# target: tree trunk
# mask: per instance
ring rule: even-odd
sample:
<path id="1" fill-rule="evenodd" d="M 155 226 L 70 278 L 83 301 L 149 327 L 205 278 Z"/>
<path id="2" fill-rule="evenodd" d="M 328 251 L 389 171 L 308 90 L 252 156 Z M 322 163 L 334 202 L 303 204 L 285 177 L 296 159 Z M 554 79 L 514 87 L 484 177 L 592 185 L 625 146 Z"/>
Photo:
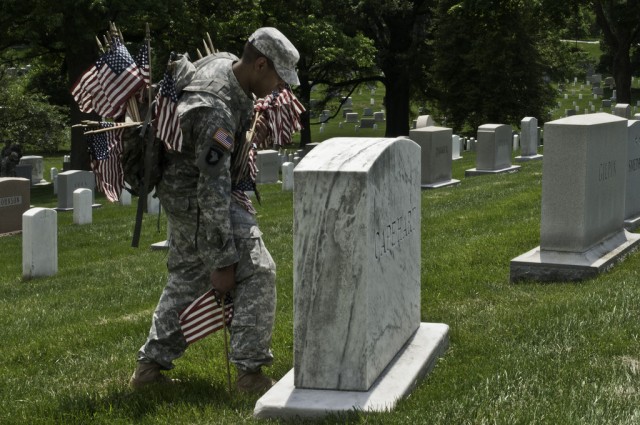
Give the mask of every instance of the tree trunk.
<path id="1" fill-rule="evenodd" d="M 309 83 L 307 75 L 300 72 L 299 74 L 300 84 L 299 88 L 300 100 L 307 110 L 300 116 L 302 129 L 301 131 L 300 148 L 302 149 L 309 143 L 311 143 L 310 112 L 311 87 Z"/>
<path id="2" fill-rule="evenodd" d="M 410 86 L 409 79 L 401 73 L 395 73 L 391 70 L 384 70 L 385 76 L 385 101 L 386 126 L 385 137 L 392 137 L 409 135 L 409 122 L 408 122 L 410 102 Z"/>
<path id="3" fill-rule="evenodd" d="M 620 43 L 617 50 L 614 54 L 612 70 L 616 86 L 617 102 L 629 104 L 631 103 L 631 76 L 630 45 L 627 43 Z"/>

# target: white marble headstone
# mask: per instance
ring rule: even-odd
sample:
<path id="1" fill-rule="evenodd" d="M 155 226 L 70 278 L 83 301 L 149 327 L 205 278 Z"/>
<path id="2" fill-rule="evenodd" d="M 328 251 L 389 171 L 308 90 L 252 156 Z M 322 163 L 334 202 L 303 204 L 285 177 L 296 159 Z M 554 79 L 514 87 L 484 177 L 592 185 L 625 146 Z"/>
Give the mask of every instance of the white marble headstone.
<path id="1" fill-rule="evenodd" d="M 430 115 L 422 115 L 417 118 L 416 122 L 415 129 L 432 126 L 436 125 L 435 124 L 433 117 Z"/>
<path id="2" fill-rule="evenodd" d="M 58 170 L 55 166 L 50 169 L 50 173 L 51 181 L 53 185 L 53 191 L 54 195 L 57 195 L 57 184 Z"/>
<path id="3" fill-rule="evenodd" d="M 44 172 L 44 161 L 42 156 L 30 155 L 20 157 L 20 165 L 31 165 L 31 170 L 32 174 L 31 179 L 31 184 L 33 185 L 47 183 L 43 178 Z"/>
<path id="4" fill-rule="evenodd" d="M 620 117 L 628 119 L 631 118 L 631 106 L 628 104 L 619 103 L 614 106 L 613 114 Z"/>
<path id="5" fill-rule="evenodd" d="M 366 391 L 418 327 L 420 322 L 420 225 L 421 221 L 420 146 L 406 138 L 334 138 L 324 142 L 308 154 L 294 170 L 294 380 L 296 388 Z"/>
<path id="6" fill-rule="evenodd" d="M 498 170 L 507 168 L 511 166 L 512 142 L 512 132 L 510 126 L 502 124 L 487 124 L 479 126 L 477 134 L 477 144 L 476 148 L 477 154 L 476 162 L 478 170 Z"/>
<path id="7" fill-rule="evenodd" d="M 69 210 L 73 208 L 73 193 L 76 189 L 85 188 L 92 190 L 92 198 L 96 189 L 94 173 L 90 171 L 74 170 L 69 171 L 65 171 L 58 174 L 58 200 L 57 209 L 64 210 Z"/>
<path id="8" fill-rule="evenodd" d="M 278 173 L 280 168 L 280 164 L 277 151 L 273 150 L 263 150 L 257 152 L 256 164 L 258 171 L 256 178 L 256 183 L 260 184 L 269 183 L 276 183 L 279 179 Z"/>
<path id="9" fill-rule="evenodd" d="M 640 121 L 634 120 L 628 120 L 628 158 L 625 206 L 625 220 L 637 220 L 640 215 Z"/>
<path id="10" fill-rule="evenodd" d="M 22 271 L 23 278 L 28 279 L 38 277 L 52 276 L 57 273 L 58 265 L 57 238 L 57 213 L 54 209 L 40 208 L 32 208 L 25 212 L 22 217 Z"/>
<path id="11" fill-rule="evenodd" d="M 292 191 L 294 186 L 294 163 L 289 162 L 285 162 L 282 166 L 282 191 Z"/>
<path id="12" fill-rule="evenodd" d="M 461 152 L 461 140 L 460 136 L 456 135 L 452 135 L 452 160 L 455 160 L 463 158 L 460 154 Z"/>
<path id="13" fill-rule="evenodd" d="M 625 198 L 628 139 L 627 120 L 607 113 L 596 113 L 565 118 L 545 123 L 545 155 L 543 161 L 541 230 L 541 250 L 582 252 L 616 233 L 621 232 L 623 228 Z"/>
<path id="14" fill-rule="evenodd" d="M 520 137 L 521 155 L 524 156 L 530 156 L 537 155 L 538 143 L 538 120 L 534 117 L 526 117 L 521 120 L 521 139 Z"/>
<path id="15" fill-rule="evenodd" d="M 452 180 L 452 156 L 451 151 L 452 129 L 448 128 L 432 126 L 410 130 L 410 139 L 416 142 L 421 148 L 421 186 L 424 188 L 435 188 L 459 183 L 459 180 Z"/>
<path id="16" fill-rule="evenodd" d="M 92 223 L 92 193 L 91 189 L 81 188 L 75 190 L 73 193 L 73 222 L 80 225 Z"/>

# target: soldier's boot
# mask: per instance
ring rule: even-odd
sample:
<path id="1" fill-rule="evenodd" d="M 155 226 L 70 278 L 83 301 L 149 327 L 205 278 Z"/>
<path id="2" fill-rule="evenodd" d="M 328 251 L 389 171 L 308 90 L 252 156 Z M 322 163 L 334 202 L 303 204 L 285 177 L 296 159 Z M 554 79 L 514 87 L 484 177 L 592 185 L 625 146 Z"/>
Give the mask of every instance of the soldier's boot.
<path id="1" fill-rule="evenodd" d="M 135 370 L 129 382 L 130 386 L 135 389 L 139 389 L 151 384 L 162 384 L 173 383 L 174 381 L 161 373 L 162 367 L 158 364 L 154 362 L 138 362 Z"/>
<path id="2" fill-rule="evenodd" d="M 272 387 L 276 382 L 276 381 L 265 375 L 259 370 L 254 372 L 245 370 L 238 368 L 238 373 L 236 383 L 236 387 L 239 392 L 260 394 L 264 393 Z"/>

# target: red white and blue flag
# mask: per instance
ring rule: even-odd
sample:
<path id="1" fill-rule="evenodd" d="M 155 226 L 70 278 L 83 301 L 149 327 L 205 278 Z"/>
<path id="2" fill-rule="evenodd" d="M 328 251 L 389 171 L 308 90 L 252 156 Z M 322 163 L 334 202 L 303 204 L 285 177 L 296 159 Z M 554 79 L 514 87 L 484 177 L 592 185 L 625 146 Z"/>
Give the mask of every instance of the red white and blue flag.
<path id="1" fill-rule="evenodd" d="M 176 90 L 175 81 L 170 72 L 166 71 L 163 79 L 160 83 L 160 88 L 156 97 L 156 105 L 155 109 L 156 119 L 156 137 L 163 141 L 168 150 L 180 152 L 182 147 L 182 135 L 179 117 L 177 111 L 177 104 L 178 100 Z"/>
<path id="2" fill-rule="evenodd" d="M 230 326 L 233 316 L 233 300 L 230 294 L 226 294 L 224 306 L 224 316 L 223 313 L 222 304 L 213 288 L 198 298 L 183 311 L 179 317 L 179 323 L 187 343 L 191 344 L 223 328 L 223 317 L 226 317 L 226 326 Z"/>
<path id="3" fill-rule="evenodd" d="M 71 93 L 78 104 L 81 111 L 86 113 L 94 111 L 104 117 L 113 118 L 118 118 L 125 112 L 128 99 L 145 85 L 145 80 L 136 63 L 118 37 L 115 37 L 110 50 L 97 60 L 78 80 L 72 88 Z"/>
<path id="4" fill-rule="evenodd" d="M 118 123 L 106 122 L 100 122 L 99 128 L 115 128 L 112 130 L 87 135 L 86 137 L 91 157 L 91 166 L 96 176 L 97 186 L 111 202 L 117 201 L 124 186 L 123 170 L 121 161 L 122 151 L 122 139 L 123 128 L 119 128 Z"/>

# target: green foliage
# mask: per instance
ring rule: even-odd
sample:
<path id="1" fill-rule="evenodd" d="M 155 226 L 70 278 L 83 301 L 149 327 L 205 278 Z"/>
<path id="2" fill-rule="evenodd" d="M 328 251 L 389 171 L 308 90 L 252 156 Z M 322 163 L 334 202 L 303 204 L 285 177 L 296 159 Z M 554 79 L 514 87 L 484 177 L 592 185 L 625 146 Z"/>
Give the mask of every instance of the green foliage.
<path id="1" fill-rule="evenodd" d="M 512 0 L 462 1 L 444 0 L 439 3 L 433 46 L 435 58 L 431 70 L 435 82 L 431 92 L 442 115 L 446 116 L 448 124 L 458 131 L 467 128 L 474 130 L 479 125 L 490 122 L 517 124 L 525 116 L 546 117 L 546 112 L 553 103 L 554 94 L 549 81 L 575 74 L 576 70 L 572 64 L 578 63 L 581 53 L 560 42 L 553 23 L 546 18 L 541 3 L 535 2 L 524 5 L 522 1 Z"/>
<path id="2" fill-rule="evenodd" d="M 31 92 L 26 89 L 30 81 L 30 74 L 23 76 L 8 76 L 6 71 L 0 81 L 0 141 L 7 143 L 20 143 L 26 151 L 32 150 L 40 152 L 54 152 L 64 145 L 68 145 L 69 133 L 68 108 L 51 104 L 46 97 L 38 92 Z"/>

